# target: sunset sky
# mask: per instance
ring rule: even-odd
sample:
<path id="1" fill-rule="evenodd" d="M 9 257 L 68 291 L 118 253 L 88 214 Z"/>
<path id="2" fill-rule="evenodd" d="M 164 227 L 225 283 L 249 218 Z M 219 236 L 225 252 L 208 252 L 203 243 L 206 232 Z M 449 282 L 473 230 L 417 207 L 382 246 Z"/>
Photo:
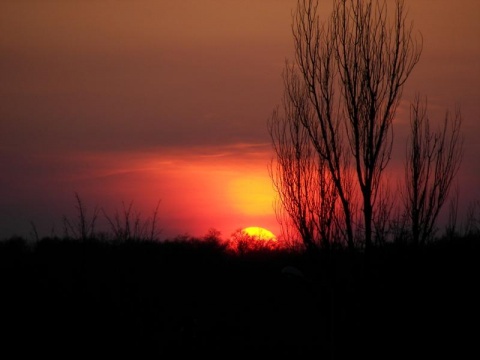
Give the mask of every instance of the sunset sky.
<path id="1" fill-rule="evenodd" d="M 292 59 L 291 13 L 297 0 L 283 0 L 33 1 L 0 1 L 0 238 L 13 235 L 29 236 L 31 222 L 35 223 L 41 236 L 50 234 L 52 227 L 58 235 L 62 235 L 62 216 L 75 217 L 75 191 L 79 194 L 90 214 L 97 205 L 109 214 L 122 209 L 122 202 L 129 203 L 145 217 L 150 216 L 159 200 L 159 224 L 166 238 L 186 233 L 199 237 L 214 227 L 227 237 L 237 229 L 249 226 L 262 226 L 277 234 L 279 229 L 272 206 L 274 195 L 267 168 L 272 156 L 266 122 L 283 94 L 281 74 L 286 57 Z M 424 42 L 422 57 L 407 83 L 395 122 L 396 155 L 390 165 L 393 170 L 400 169 L 408 125 L 408 105 L 417 92 L 428 97 L 430 118 L 435 123 L 443 120 L 445 111 L 460 106 L 464 121 L 465 153 L 458 180 L 463 211 L 471 200 L 480 200 L 480 0 L 406 0 L 409 16 Z M 331 7 L 331 0 L 321 1 L 321 12 L 326 19 Z"/>

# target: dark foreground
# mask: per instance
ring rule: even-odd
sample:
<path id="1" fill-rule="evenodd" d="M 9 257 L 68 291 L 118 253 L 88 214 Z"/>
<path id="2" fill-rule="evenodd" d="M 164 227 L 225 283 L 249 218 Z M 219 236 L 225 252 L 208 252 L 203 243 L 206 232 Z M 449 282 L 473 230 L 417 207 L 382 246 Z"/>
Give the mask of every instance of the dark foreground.
<path id="1" fill-rule="evenodd" d="M 438 356 L 454 359 L 476 358 L 478 339 L 479 243 L 474 239 L 435 244 L 421 249 L 391 247 L 374 250 L 367 259 L 364 254 L 342 251 L 319 255 L 314 259 L 298 253 L 278 252 L 255 252 L 240 256 L 229 254 L 216 242 L 128 243 L 87 242 L 44 239 L 33 247 L 18 239 L 0 243 L 1 319 L 1 351 L 19 357 L 44 355 L 66 358 L 82 357 L 163 358 L 190 358 L 202 356 L 222 358 L 256 357 L 306 359 L 395 359 L 429 359 Z M 288 265 L 301 270 L 303 277 L 282 273 Z"/>

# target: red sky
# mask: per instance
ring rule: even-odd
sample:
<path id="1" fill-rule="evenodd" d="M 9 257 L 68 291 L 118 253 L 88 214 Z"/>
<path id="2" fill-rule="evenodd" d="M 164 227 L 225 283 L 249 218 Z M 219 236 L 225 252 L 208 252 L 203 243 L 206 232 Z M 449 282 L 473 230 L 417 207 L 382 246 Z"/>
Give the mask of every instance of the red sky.
<path id="1" fill-rule="evenodd" d="M 0 236 L 28 235 L 30 221 L 34 222 L 42 235 L 48 235 L 52 227 L 61 235 L 63 215 L 74 216 L 74 193 L 78 192 L 90 212 L 96 204 L 111 213 L 132 201 L 135 209 L 148 217 L 160 199 L 159 220 L 165 238 L 181 234 L 202 235 L 214 226 L 227 237 L 239 227 L 264 226 L 275 233 L 279 231 L 272 205 L 274 195 L 267 170 L 271 155 L 270 141 L 265 123 L 282 95 L 281 73 L 285 58 L 292 58 L 291 16 L 296 0 L 25 1 L 0 1 Z M 425 41 L 422 58 L 408 81 L 396 121 L 395 140 L 398 148 L 403 150 L 408 120 L 408 105 L 417 91 L 428 97 L 431 121 L 441 121 L 445 111 L 459 105 L 464 118 L 465 154 L 459 179 L 462 205 L 479 198 L 480 163 L 478 159 L 480 150 L 480 2 L 473 0 L 406 0 L 410 17 Z M 330 1 L 324 1 L 320 7 L 327 16 Z M 392 170 L 402 162 L 401 158 L 393 158 Z"/>

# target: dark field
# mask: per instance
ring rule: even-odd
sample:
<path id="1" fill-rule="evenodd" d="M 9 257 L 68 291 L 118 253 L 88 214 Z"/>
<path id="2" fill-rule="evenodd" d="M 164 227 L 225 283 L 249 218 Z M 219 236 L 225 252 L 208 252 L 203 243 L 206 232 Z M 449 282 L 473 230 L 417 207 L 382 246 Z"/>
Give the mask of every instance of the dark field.
<path id="1" fill-rule="evenodd" d="M 460 239 L 453 241 L 441 241 L 416 249 L 392 245 L 374 250 L 368 255 L 339 250 L 314 256 L 286 251 L 258 251 L 237 255 L 228 252 L 216 241 L 129 242 L 81 241 L 44 239 L 31 246 L 19 238 L 0 242 L 1 320 L 1 351 L 18 357 L 31 356 L 87 357 L 160 358 L 191 358 L 201 356 L 220 358 L 256 357 L 306 359 L 343 359 L 376 358 L 431 359 L 439 356 L 452 359 L 476 358 L 478 351 L 479 248 L 477 239 Z M 303 277 L 281 273 L 288 265 L 301 270 Z"/>

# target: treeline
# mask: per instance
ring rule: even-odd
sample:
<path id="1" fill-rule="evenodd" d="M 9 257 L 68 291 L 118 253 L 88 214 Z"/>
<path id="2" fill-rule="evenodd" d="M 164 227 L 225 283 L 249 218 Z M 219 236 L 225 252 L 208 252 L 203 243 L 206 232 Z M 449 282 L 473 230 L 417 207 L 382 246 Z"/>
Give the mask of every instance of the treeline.
<path id="1" fill-rule="evenodd" d="M 23 355 L 44 354 L 73 357 L 77 355 L 123 356 L 148 357 L 153 356 L 234 355 L 292 356 L 296 358 L 311 358 L 312 354 L 338 359 L 364 355 L 373 358 L 409 357 L 414 352 L 427 357 L 448 354 L 458 357 L 471 351 L 474 334 L 470 329 L 478 309 L 478 238 L 468 237 L 445 239 L 420 247 L 395 244 L 376 248 L 366 256 L 365 252 L 339 248 L 315 253 L 285 249 L 256 248 L 241 253 L 233 251 L 219 238 L 179 238 L 161 242 L 148 240 L 116 241 L 92 238 L 85 240 L 46 237 L 34 242 L 14 238 L 0 242 L 1 326 L 8 331 L 2 338 L 2 348 Z"/>

